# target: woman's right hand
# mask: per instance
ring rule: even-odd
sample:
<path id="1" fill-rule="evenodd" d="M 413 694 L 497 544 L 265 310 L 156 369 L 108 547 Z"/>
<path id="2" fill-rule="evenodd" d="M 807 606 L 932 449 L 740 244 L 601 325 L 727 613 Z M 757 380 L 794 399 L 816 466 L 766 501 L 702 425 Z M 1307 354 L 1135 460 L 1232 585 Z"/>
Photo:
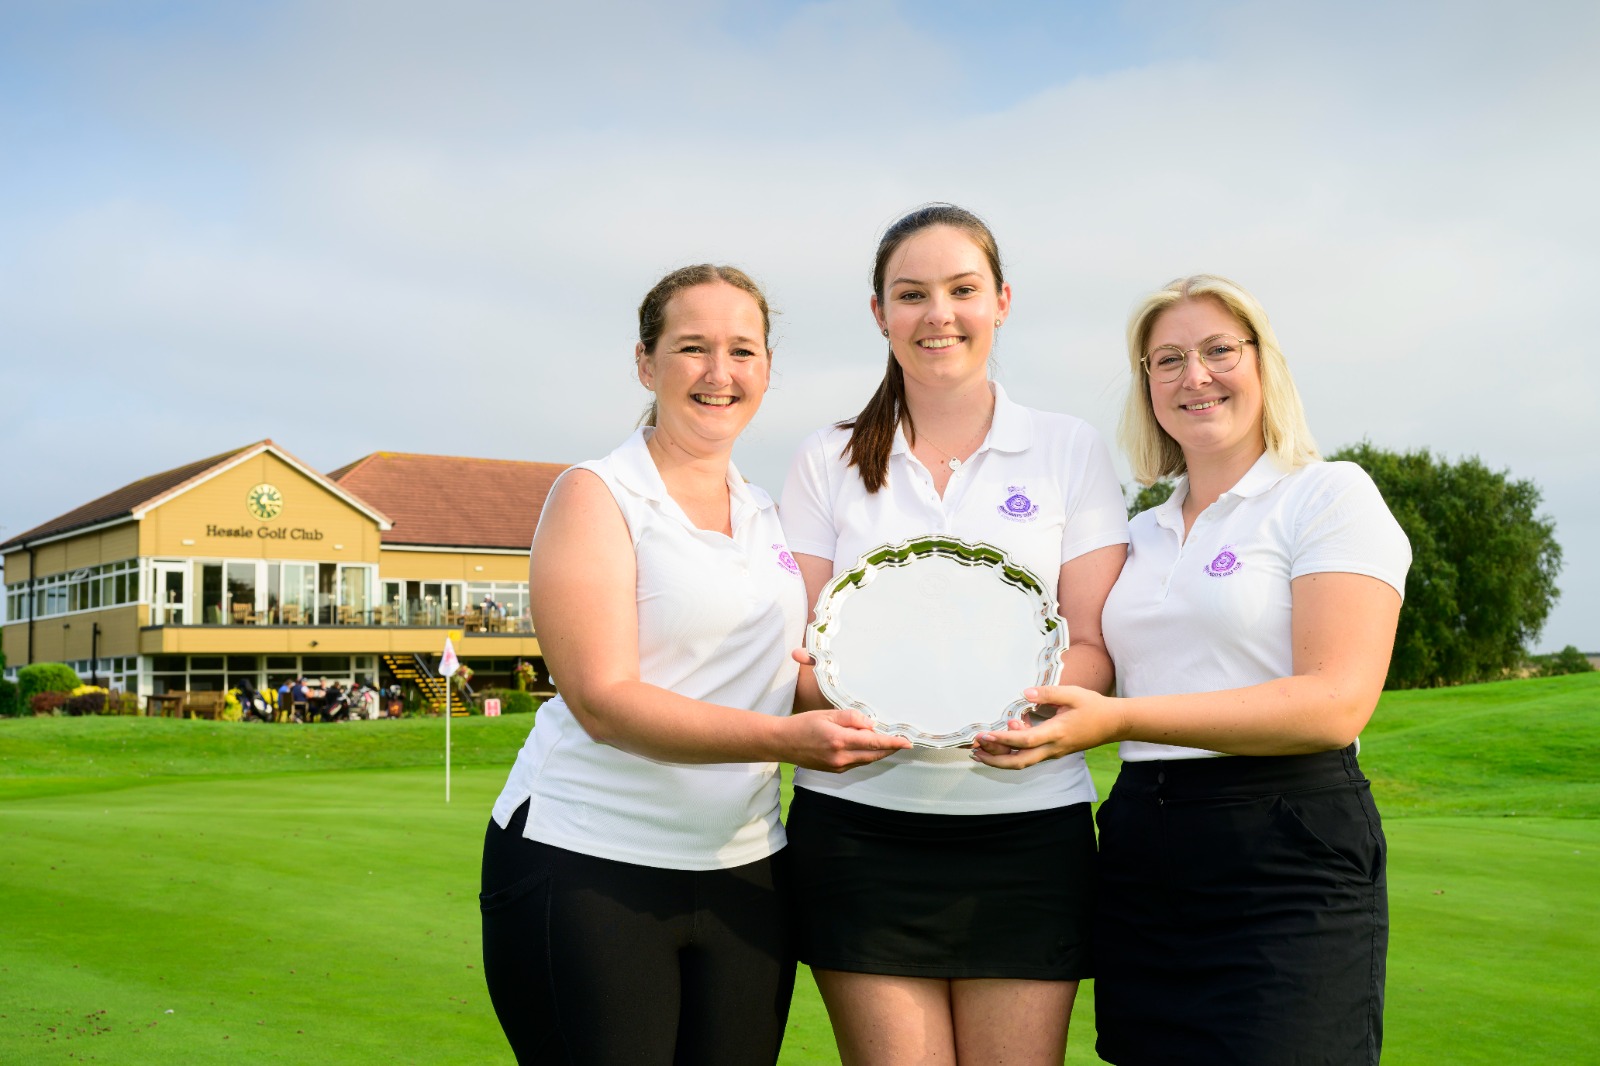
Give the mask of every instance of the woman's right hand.
<path id="1" fill-rule="evenodd" d="M 785 760 L 808 769 L 835 773 L 875 762 L 897 751 L 912 747 L 911 742 L 904 737 L 888 736 L 874 731 L 870 717 L 855 710 L 826 708 L 795 714 L 785 720 Z"/>

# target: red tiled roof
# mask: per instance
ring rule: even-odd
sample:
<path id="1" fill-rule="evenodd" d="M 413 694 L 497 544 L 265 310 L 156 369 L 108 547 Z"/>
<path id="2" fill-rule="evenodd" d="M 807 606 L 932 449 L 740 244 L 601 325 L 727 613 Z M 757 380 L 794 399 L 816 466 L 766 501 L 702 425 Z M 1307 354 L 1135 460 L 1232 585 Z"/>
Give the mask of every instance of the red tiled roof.
<path id="1" fill-rule="evenodd" d="M 376 452 L 332 472 L 329 477 L 343 489 L 369 502 L 393 521 L 393 527 L 381 534 L 385 545 L 528 549 L 550 485 L 567 467 L 562 464 Z"/>
<path id="2" fill-rule="evenodd" d="M 1 552 L 27 542 L 129 516 L 160 497 L 170 494 L 245 451 L 272 443 L 265 440 L 138 480 L 9 539 L 0 545 Z"/>

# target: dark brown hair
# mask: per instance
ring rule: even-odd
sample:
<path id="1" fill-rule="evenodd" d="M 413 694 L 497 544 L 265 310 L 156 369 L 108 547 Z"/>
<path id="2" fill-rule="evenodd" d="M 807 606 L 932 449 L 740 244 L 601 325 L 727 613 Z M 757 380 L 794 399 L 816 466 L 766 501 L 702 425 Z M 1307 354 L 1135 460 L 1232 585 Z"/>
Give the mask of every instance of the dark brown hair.
<path id="1" fill-rule="evenodd" d="M 764 292 L 744 271 L 730 265 L 696 264 L 673 270 L 659 280 L 645 296 L 638 309 L 639 329 L 638 339 L 646 354 L 654 354 L 655 347 L 666 327 L 667 306 L 672 298 L 680 292 L 703 284 L 726 283 L 750 295 L 760 310 L 762 318 L 763 343 L 771 356 L 770 334 L 772 313 Z M 653 399 L 641 418 L 639 425 L 656 426 L 657 405 Z"/>
<path id="2" fill-rule="evenodd" d="M 889 459 L 896 429 L 903 420 L 909 443 L 915 443 L 915 427 L 905 403 L 904 374 L 891 349 L 884 378 L 871 398 L 855 418 L 839 423 L 839 427 L 852 430 L 843 453 L 856 469 L 868 493 L 874 493 L 886 485 Z M 890 257 L 910 237 L 933 226 L 947 226 L 964 232 L 983 253 L 993 273 L 997 289 L 1005 284 L 998 246 L 987 224 L 974 213 L 948 203 L 931 203 L 915 209 L 889 226 L 879 241 L 871 282 L 881 310 L 884 304 L 884 286 Z"/>

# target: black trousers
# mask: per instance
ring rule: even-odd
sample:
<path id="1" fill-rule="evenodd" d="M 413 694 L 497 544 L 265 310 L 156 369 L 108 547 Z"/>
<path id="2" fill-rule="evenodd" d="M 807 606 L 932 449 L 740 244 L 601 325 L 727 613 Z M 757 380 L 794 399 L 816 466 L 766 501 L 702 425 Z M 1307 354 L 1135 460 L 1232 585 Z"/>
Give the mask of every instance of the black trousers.
<path id="1" fill-rule="evenodd" d="M 704 871 L 667 870 L 598 858 L 524 839 L 525 803 L 503 831 L 490 820 L 484 847 L 481 896 L 484 970 L 496 1014 L 520 1064 L 654 1064 L 680 1066 L 767 1066 L 778 1059 L 796 970 L 783 895 L 783 853 L 738 868 Z"/>
<path id="2" fill-rule="evenodd" d="M 1388 921 L 1385 872 L 1386 846 L 1378 814 L 1352 749 L 1301 756 L 1212 758 L 1124 764 L 1112 792 L 1099 811 L 1101 880 L 1096 928 L 1098 1052 L 1106 1061 L 1127 1066 L 1165 1064 L 1273 1066 L 1376 1064 L 1380 1055 Z"/>

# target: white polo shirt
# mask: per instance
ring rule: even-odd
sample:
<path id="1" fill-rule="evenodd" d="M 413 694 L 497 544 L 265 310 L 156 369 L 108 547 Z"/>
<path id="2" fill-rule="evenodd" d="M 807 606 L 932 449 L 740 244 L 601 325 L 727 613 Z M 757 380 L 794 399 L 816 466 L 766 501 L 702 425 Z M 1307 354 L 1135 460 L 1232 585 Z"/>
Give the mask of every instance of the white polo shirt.
<path id="1" fill-rule="evenodd" d="M 1184 541 L 1181 506 L 1187 495 L 1187 479 L 1180 478 L 1170 499 L 1134 518 L 1129 558 L 1102 614 L 1105 638 L 1116 667 L 1118 694 L 1129 697 L 1214 691 L 1255 685 L 1293 674 L 1291 581 L 1305 574 L 1331 572 L 1356 573 L 1381 579 L 1402 595 L 1411 558 L 1410 544 L 1366 471 L 1351 462 L 1315 462 L 1290 472 L 1267 453 L 1228 491 L 1198 516 Z M 1119 746 L 1125 761 L 1208 757 L 1218 752 L 1129 740 Z"/>
<path id="2" fill-rule="evenodd" d="M 993 383 L 996 405 L 991 431 L 973 457 L 952 473 L 943 498 L 935 491 L 931 477 L 897 429 L 889 460 L 887 484 L 871 495 L 841 454 L 850 432 L 830 426 L 809 436 L 794 458 L 783 493 L 781 513 L 791 550 L 831 560 L 835 575 L 854 566 L 861 555 L 876 546 L 926 535 L 945 534 L 1000 546 L 1055 591 L 1061 564 L 1088 552 L 1128 541 L 1126 508 L 1108 453 L 1096 430 L 1078 418 L 1028 409 L 1013 402 Z M 901 750 L 874 764 L 836 775 L 797 769 L 794 784 L 883 808 L 926 813 L 977 814 L 1042 810 L 1096 798 L 1081 754 L 1018 771 L 1000 770 L 974 763 L 965 748 Z M 928 655 L 960 654 L 960 633 L 928 633 Z M 1033 679 L 1018 678 L 1018 694 Z"/>
<path id="3" fill-rule="evenodd" d="M 642 429 L 606 458 L 577 465 L 598 475 L 611 491 L 628 526 L 636 556 L 640 680 L 694 699 L 774 715 L 790 714 L 798 668 L 789 654 L 802 643 L 806 611 L 803 579 L 786 546 L 772 499 L 728 467 L 732 537 L 697 528 L 669 495 L 645 443 L 649 429 Z M 543 705 L 492 814 L 502 829 L 523 801 L 532 799 L 524 836 L 583 854 L 666 869 L 699 870 L 735 867 L 764 858 L 783 846 L 777 763 L 676 764 L 640 756 L 592 740 L 559 696 Z"/>

